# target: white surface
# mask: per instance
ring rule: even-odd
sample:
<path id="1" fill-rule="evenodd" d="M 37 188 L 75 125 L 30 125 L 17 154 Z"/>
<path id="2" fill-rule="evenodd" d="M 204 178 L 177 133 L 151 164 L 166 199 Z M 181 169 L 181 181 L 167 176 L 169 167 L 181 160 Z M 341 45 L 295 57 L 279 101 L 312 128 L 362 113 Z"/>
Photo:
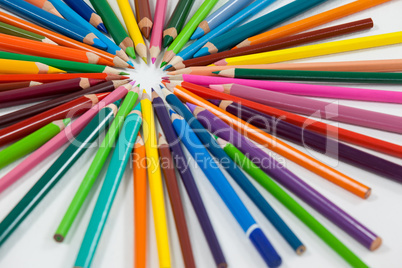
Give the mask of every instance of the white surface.
<path id="1" fill-rule="evenodd" d="M 373 191 L 372 196 L 367 200 L 363 200 L 351 194 L 287 160 L 283 159 L 289 169 L 297 174 L 312 186 L 383 238 L 383 245 L 376 252 L 370 252 L 334 225 L 307 206 L 306 209 L 310 212 L 371 267 L 401 267 L 402 259 L 402 217 L 400 211 L 402 185 L 314 153 L 316 157 L 335 167 L 340 171 L 372 187 Z M 99 180 L 90 196 L 90 201 L 85 204 L 86 211 L 80 214 L 64 243 L 60 244 L 53 241 L 52 237 L 62 217 L 94 155 L 96 149 L 90 149 L 83 156 L 0 249 L 0 268 L 40 268 L 73 267 L 75 259 L 100 188 Z M 346 263 L 294 216 L 260 186 L 255 185 L 305 244 L 308 248 L 304 256 L 297 256 L 252 203 L 230 178 L 230 181 L 239 195 L 261 226 L 283 259 L 283 267 L 347 267 Z M 133 267 L 133 199 L 132 172 L 127 168 L 93 262 L 94 268 Z M 265 267 L 264 263 L 203 174 L 192 162 L 191 166 L 206 206 L 229 266 L 234 268 Z M 402 0 L 394 0 L 380 6 L 348 17 L 329 24 L 333 25 L 370 17 L 374 20 L 375 26 L 372 30 L 355 34 L 352 37 L 365 36 L 402 30 L 401 12 L 402 8 Z M 25 176 L 9 189 L 0 194 L 0 219 L 4 218 L 8 213 L 52 163 L 65 147 L 64 147 L 43 163 Z M 204 268 L 214 267 L 214 263 L 184 187 L 180 180 L 180 185 L 194 253 L 197 267 Z M 402 45 L 396 45 L 387 47 L 310 59 L 304 61 L 330 61 L 402 58 Z M 155 66 L 145 65 L 139 58 L 135 62 L 136 70 L 132 71 L 132 78 L 136 79 L 146 90 L 157 86 L 163 73 L 158 67 L 161 59 L 161 55 Z M 172 259 L 172 268 L 184 268 L 171 210 L 167 201 Z M 397 115 L 401 115 L 401 105 L 348 101 L 339 101 L 339 103 L 366 109 Z M 342 124 L 338 124 L 345 128 L 376 137 L 401 145 L 401 135 Z M 148 267 L 158 267 L 158 262 L 155 237 L 153 230 L 152 215 L 149 215 L 148 260 Z M 331 0 L 326 3 L 292 20 L 294 21 L 353 1 L 350 0 Z M 395 90 L 401 90 L 401 86 L 363 85 L 364 88 Z M 264 13 L 291 1 L 281 0 L 260 13 Z M 176 4 L 176 0 L 169 2 L 167 21 Z M 1 177 L 21 161 L 0 171 Z M 203 1 L 197 0 L 191 12 L 192 15 Z M 377 154 L 392 161 L 402 164 L 402 160 Z M 0 114 L 8 113 L 16 108 L 0 109 Z M 117 5 L 113 0 L 109 1 L 118 13 Z M 151 0 L 151 10 L 155 8 L 155 0 Z M 221 1 L 218 7 L 225 1 Z"/>

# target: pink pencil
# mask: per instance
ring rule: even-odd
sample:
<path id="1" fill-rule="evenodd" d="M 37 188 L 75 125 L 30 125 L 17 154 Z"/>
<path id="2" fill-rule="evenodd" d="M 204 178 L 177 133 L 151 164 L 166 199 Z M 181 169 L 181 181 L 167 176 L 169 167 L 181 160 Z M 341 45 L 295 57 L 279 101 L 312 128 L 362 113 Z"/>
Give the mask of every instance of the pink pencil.
<path id="1" fill-rule="evenodd" d="M 228 94 L 260 103 L 280 109 L 295 113 L 298 113 L 322 119 L 326 119 L 350 124 L 392 132 L 402 133 L 402 117 L 380 113 L 362 109 L 320 101 L 304 97 L 295 96 L 257 88 L 235 84 L 232 84 L 230 89 L 219 86 L 210 86 L 210 88 Z"/>
<path id="2" fill-rule="evenodd" d="M 150 44 L 150 53 L 152 64 L 154 64 L 159 54 L 160 54 L 162 41 L 162 34 L 164 26 L 165 16 L 167 4 L 167 0 L 157 0 L 154 19 L 151 39 Z"/>
<path id="3" fill-rule="evenodd" d="M 1 179 L 0 180 L 0 193 L 6 189 L 33 168 L 66 143 L 71 139 L 71 140 L 83 129 L 98 112 L 107 105 L 120 99 L 126 95 L 136 81 L 134 81 L 119 87 L 81 116 L 71 124 L 66 127 L 63 131 L 58 134 L 38 149 Z"/>
<path id="4" fill-rule="evenodd" d="M 181 80 L 192 83 L 207 86 L 211 85 L 234 84 L 239 84 L 288 94 L 315 97 L 355 100 L 362 101 L 368 101 L 390 103 L 395 103 L 402 104 L 402 92 L 354 88 L 331 86 L 321 85 L 305 84 L 278 82 L 259 80 L 241 79 L 221 77 L 201 76 L 195 75 L 183 74 L 170 77 L 170 80 Z"/>

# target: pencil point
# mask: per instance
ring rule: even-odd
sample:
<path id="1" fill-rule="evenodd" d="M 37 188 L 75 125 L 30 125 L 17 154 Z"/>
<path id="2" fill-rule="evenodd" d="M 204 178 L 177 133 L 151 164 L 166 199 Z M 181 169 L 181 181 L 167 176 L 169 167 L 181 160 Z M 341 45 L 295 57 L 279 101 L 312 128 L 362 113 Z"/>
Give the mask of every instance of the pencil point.
<path id="1" fill-rule="evenodd" d="M 94 38 L 93 41 L 94 42 L 93 46 L 100 49 L 105 50 L 108 48 L 106 44 L 99 39 L 98 38 Z"/>
<path id="2" fill-rule="evenodd" d="M 142 57 L 142 59 L 147 65 L 147 58 L 146 57 Z"/>
<path id="3" fill-rule="evenodd" d="M 161 90 L 162 89 L 165 88 L 161 85 L 159 85 Z"/>
<path id="4" fill-rule="evenodd" d="M 169 80 L 169 77 L 162 77 L 162 80 Z"/>
<path id="5" fill-rule="evenodd" d="M 186 103 L 186 104 L 192 113 L 194 112 L 194 111 L 197 107 L 197 106 L 191 103 L 187 102 Z"/>
<path id="6" fill-rule="evenodd" d="M 143 36 L 147 39 L 149 38 L 151 31 L 151 27 L 143 27 L 142 29 L 141 27 L 141 32 Z"/>
<path id="7" fill-rule="evenodd" d="M 154 63 L 155 65 L 156 58 L 152 58 L 151 60 L 153 65 Z"/>
<path id="8" fill-rule="evenodd" d="M 207 47 L 204 47 L 202 48 L 197 52 L 194 54 L 194 58 L 205 56 L 210 55 L 209 50 Z"/>
<path id="9" fill-rule="evenodd" d="M 97 29 L 105 33 L 106 34 L 108 34 L 108 32 L 104 24 L 103 23 L 99 23 L 97 27 Z"/>
<path id="10" fill-rule="evenodd" d="M 221 71 L 215 71 L 211 72 L 214 74 L 218 74 L 219 76 L 220 72 Z"/>
<path id="11" fill-rule="evenodd" d="M 130 57 L 135 59 L 136 58 L 135 54 L 135 50 L 134 47 L 127 47 L 125 51 Z"/>
<path id="12" fill-rule="evenodd" d="M 134 65 L 132 61 L 127 61 L 128 64 L 134 68 Z"/>
<path id="13" fill-rule="evenodd" d="M 135 80 L 134 80 L 129 83 L 129 85 L 130 83 L 133 87 L 136 82 Z"/>
<path id="14" fill-rule="evenodd" d="M 197 27 L 197 28 L 193 34 L 190 39 L 192 40 L 197 39 L 201 37 L 205 34 L 203 29 L 199 27 Z"/>
<path id="15" fill-rule="evenodd" d="M 164 48 L 168 47 L 173 41 L 173 37 L 169 35 L 165 36 L 163 39 L 163 44 L 162 42 L 163 48 Z"/>
<path id="16" fill-rule="evenodd" d="M 160 66 L 160 68 L 162 68 L 168 63 L 166 62 L 162 62 Z"/>

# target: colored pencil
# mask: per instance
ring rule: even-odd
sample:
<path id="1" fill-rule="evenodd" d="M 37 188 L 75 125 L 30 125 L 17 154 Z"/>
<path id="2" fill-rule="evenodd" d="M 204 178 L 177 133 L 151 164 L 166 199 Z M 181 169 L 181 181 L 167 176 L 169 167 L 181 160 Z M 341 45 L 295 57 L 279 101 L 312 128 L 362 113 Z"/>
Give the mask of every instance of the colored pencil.
<path id="1" fill-rule="evenodd" d="M 233 48 L 235 49 L 247 46 L 258 44 L 265 42 L 292 35 L 330 22 L 362 11 L 376 6 L 391 1 L 389 0 L 356 0 L 356 1 L 346 4 L 324 12 L 306 18 L 283 26 L 248 38 Z"/>
<path id="2" fill-rule="evenodd" d="M 4 83 L 0 83 L 0 92 L 3 91 L 11 90 L 16 89 L 41 85 L 42 83 L 34 81 L 23 81 L 21 82 L 16 82 Z"/>
<path id="3" fill-rule="evenodd" d="M 220 91 L 229 90 L 235 85 L 258 88 L 262 90 L 266 90 L 295 95 L 329 98 L 344 99 L 364 101 L 368 101 L 392 103 L 400 103 L 400 92 L 367 89 L 342 87 L 322 85 L 304 84 L 271 81 L 244 79 L 221 77 L 215 77 L 191 75 L 184 74 L 182 75 L 170 77 L 174 79 L 182 79 L 187 82 L 203 85 Z"/>
<path id="4" fill-rule="evenodd" d="M 106 96 L 108 93 L 96 94 L 94 94 L 83 96 L 74 100 L 41 113 L 37 115 L 14 124 L 4 128 L 0 129 L 0 146 L 4 145 L 22 138 L 26 136 L 48 124 L 56 120 L 64 119 L 70 117 L 77 116 L 83 113 L 88 110 Z"/>
<path id="5" fill-rule="evenodd" d="M 77 136 L 66 149 L 25 195 L 0 223 L 0 245 L 3 244 L 25 219 L 36 207 L 42 200 L 62 178 L 65 174 L 74 164 L 86 150 L 96 139 L 103 130 L 109 125 L 117 111 L 117 108 L 115 104 L 110 104 L 100 111 Z M 52 143 L 55 138 L 53 138 L 44 145 Z"/>
<path id="6" fill-rule="evenodd" d="M 402 60 L 398 59 L 392 60 L 376 60 L 354 61 L 326 62 L 289 63 L 264 64 L 258 65 L 247 65 L 221 66 L 189 67 L 169 72 L 168 75 L 188 74 L 210 76 L 217 76 L 212 72 L 234 68 L 251 69 L 259 69 L 290 70 L 322 71 L 332 71 L 351 72 L 355 71 L 364 72 L 402 72 Z M 241 50 L 239 48 L 233 51 Z"/>
<path id="7" fill-rule="evenodd" d="M 135 7 L 137 18 L 138 25 L 141 32 L 146 39 L 148 39 L 152 29 L 153 24 L 152 19 L 152 17 L 148 0 L 143 1 L 139 0 L 134 0 Z"/>
<path id="8" fill-rule="evenodd" d="M 162 35 L 165 19 L 165 15 L 168 1 L 166 0 L 157 0 L 155 9 L 154 22 L 152 34 L 149 48 L 152 64 L 154 64 L 159 54 L 160 54 L 162 42 Z"/>
<path id="9" fill-rule="evenodd" d="M 214 72 L 214 73 L 224 77 L 239 78 L 263 80 L 275 80 L 298 81 L 327 82 L 361 83 L 380 84 L 401 84 L 402 78 L 402 74 L 398 73 L 387 73 L 365 72 L 339 72 L 323 71 L 277 70 L 251 69 L 228 69 L 222 71 Z"/>
<path id="10" fill-rule="evenodd" d="M 65 0 L 64 2 L 72 9 L 87 21 L 93 26 L 99 30 L 105 33 L 109 33 L 108 32 L 103 22 L 101 17 L 86 3 L 82 0 Z"/>
<path id="11" fill-rule="evenodd" d="M 56 59 L 52 58 L 40 57 L 15 53 L 0 51 L 0 58 L 5 59 L 10 59 L 27 61 L 40 62 L 63 70 L 68 72 L 83 73 L 102 73 L 122 75 L 127 75 L 128 73 L 115 69 L 111 67 L 102 65 L 85 63 L 73 61 Z"/>
<path id="12" fill-rule="evenodd" d="M 224 23 L 229 19 L 234 16 L 252 2 L 251 0 L 230 0 L 202 21 L 198 26 L 192 35 L 190 39 L 192 40 L 200 38 L 204 35 L 208 33 L 212 30 Z"/>
<path id="13" fill-rule="evenodd" d="M 194 2 L 194 0 L 179 0 L 170 18 L 164 31 L 163 32 L 163 47 L 165 48 L 169 46 L 181 31 L 187 18 L 192 7 Z"/>
<path id="14" fill-rule="evenodd" d="M 221 166 L 225 169 L 265 216 L 283 236 L 285 239 L 295 251 L 301 254 L 304 250 L 304 245 L 279 216 L 248 179 L 230 158 L 226 154 L 216 141 L 203 126 L 179 100 L 176 96 L 164 89 L 165 96 L 168 103 L 172 105 L 176 111 L 180 114 L 195 132 L 201 142 L 221 164 Z"/>
<path id="15" fill-rule="evenodd" d="M 0 83 L 7 82 L 33 81 L 39 81 L 37 82 L 47 83 L 76 78 L 86 78 L 102 80 L 108 81 L 113 80 L 120 80 L 127 79 L 130 77 L 119 75 L 110 74 L 104 73 L 69 73 L 67 74 L 29 74 L 25 75 L 17 74 L 4 75 L 0 75 Z"/>
<path id="16" fill-rule="evenodd" d="M 163 135 L 159 133 L 158 147 L 158 151 L 160 156 L 160 162 L 164 176 L 174 217 L 177 232 L 179 237 L 180 245 L 185 267 L 192 268 L 196 268 L 191 244 L 186 221 L 182 202 L 179 189 L 173 161 L 169 146 L 166 140 Z"/>
<path id="17" fill-rule="evenodd" d="M 199 107 L 199 110 L 195 112 L 201 114 L 199 118 L 202 125 L 208 129 L 211 133 L 215 134 L 219 137 L 233 143 L 241 151 L 245 154 L 249 154 L 251 159 L 259 166 L 270 176 L 274 179 L 280 182 L 287 188 L 295 193 L 301 198 L 334 223 L 368 249 L 373 250 L 379 247 L 381 243 L 381 239 L 367 228 L 316 191 L 301 179 L 281 164 L 235 130 L 209 111 L 204 108 Z M 290 188 L 289 184 L 293 185 Z"/>
<path id="18" fill-rule="evenodd" d="M 213 99 L 230 100 L 261 112 L 275 117 L 290 123 L 327 136 L 346 142 L 373 150 L 400 158 L 402 158 L 402 146 L 385 141 L 345 129 L 341 128 L 308 118 L 267 106 L 254 102 L 227 94 L 189 83 L 183 81 L 180 85 L 197 95 L 206 99 Z M 167 84 L 168 88 L 174 90 L 171 85 Z"/>
<path id="19" fill-rule="evenodd" d="M 0 151 L 0 169 L 6 166 L 24 156 L 34 151 L 45 143 L 57 134 L 62 130 L 69 124 L 71 120 L 70 118 L 66 118 L 66 119 L 54 121 L 20 140 L 6 148 Z"/>
<path id="20" fill-rule="evenodd" d="M 136 20 L 135 18 L 129 2 L 128 0 L 117 0 L 118 5 L 122 15 L 129 34 L 133 41 L 134 41 L 135 49 L 136 53 L 142 58 L 145 63 L 147 63 L 147 48 Z"/>
<path id="21" fill-rule="evenodd" d="M 306 154 L 294 148 L 259 129 L 251 125 L 247 125 L 247 123 L 230 114 L 202 99 L 196 95 L 181 87 L 178 86 L 174 88 L 174 94 L 178 96 L 186 101 L 205 108 L 217 115 L 224 121 L 231 124 L 238 131 L 258 143 L 281 155 L 316 174 L 326 179 L 352 193 L 362 198 L 367 198 L 370 194 L 371 191 L 369 187 L 349 177 Z"/>
<path id="22" fill-rule="evenodd" d="M 159 260 L 159 265 L 162 267 L 171 267 L 170 258 L 170 253 L 166 217 L 161 170 L 159 162 L 159 156 L 157 148 L 157 144 L 154 113 L 150 97 L 149 96 L 144 89 L 142 96 L 141 105 L 144 123 L 143 128 L 143 132 L 145 144 L 146 154 L 149 161 L 147 171 L 151 196 L 157 245 Z"/>
<path id="23" fill-rule="evenodd" d="M 68 102 L 72 101 L 85 95 L 102 93 L 106 92 L 110 92 L 122 85 L 123 85 L 129 82 L 126 80 L 119 80 L 115 81 L 104 82 L 97 85 L 93 86 L 56 98 L 34 105 L 29 106 L 25 108 L 17 110 L 13 112 L 5 114 L 0 116 L 0 127 L 2 127 L 10 125 L 31 117 Z"/>
<path id="24" fill-rule="evenodd" d="M 263 9 L 274 2 L 276 0 L 258 0 L 246 7 L 226 21 L 225 21 L 210 32 L 196 41 L 186 48 L 178 53 L 169 63 L 165 68 L 166 69 L 170 68 L 170 66 L 174 66 L 185 60 L 193 58 L 194 54 L 201 48 L 209 41 L 218 36 L 228 31 L 249 17 L 255 14 L 259 11 Z M 236 2 L 234 3 L 241 2 L 244 4 L 250 2 L 249 0 L 231 0 Z M 227 4 L 231 4 L 230 0 Z M 222 8 L 226 6 L 224 5 Z"/>
<path id="25" fill-rule="evenodd" d="M 74 267 L 80 267 L 85 268 L 90 267 L 105 225 L 115 197 L 123 176 L 127 164 L 129 159 L 142 122 L 141 113 L 141 107 L 139 103 L 130 113 L 127 117 L 122 128 L 122 133 L 120 134 L 116 144 L 116 148 L 114 151 L 100 192 L 87 229 L 77 256 Z"/>
<path id="26" fill-rule="evenodd" d="M 15 53 L 46 57 L 79 62 L 95 64 L 106 65 L 110 65 L 113 64 L 106 60 L 91 52 L 87 52 L 80 50 L 59 46 L 54 45 L 27 39 L 4 34 L 0 34 L 0 49 L 3 51 L 13 52 Z"/>
<path id="27" fill-rule="evenodd" d="M 340 241 L 327 229 L 286 192 L 273 180 L 249 159 L 238 149 L 230 143 L 222 139 L 218 138 L 218 142 L 232 159 L 262 186 L 268 191 L 290 211 L 297 217 L 318 236 L 329 246 L 350 264 L 361 265 L 361 262 L 355 254 Z"/>
<path id="28" fill-rule="evenodd" d="M 39 62 L 34 62 L 18 60 L 0 59 L 0 73 L 3 74 L 56 74 L 65 73 L 65 71 Z"/>
<path id="29" fill-rule="evenodd" d="M 219 0 L 205 0 L 193 16 L 174 40 L 167 49 L 163 57 L 162 61 L 161 68 L 169 62 L 184 46 L 190 38 L 193 33 L 200 22 L 205 18 Z"/>
<path id="30" fill-rule="evenodd" d="M 94 158 L 72 200 L 61 221 L 55 233 L 54 238 L 57 242 L 62 242 L 67 235 L 81 208 L 98 177 L 114 144 L 117 139 L 123 125 L 125 119 L 133 108 L 138 96 L 138 88 L 131 88 L 127 94 L 114 120 L 110 126 Z M 134 81 L 129 84 L 133 85 Z"/>
<path id="31" fill-rule="evenodd" d="M 147 230 L 147 205 L 148 201 L 147 194 L 147 172 L 146 168 L 147 164 L 146 154 L 144 142 L 139 132 L 136 142 L 135 142 L 134 146 L 133 163 L 134 190 L 134 237 L 135 235 L 134 248 L 135 253 L 134 256 L 134 267 L 141 268 L 145 268 L 146 266 Z"/>
<path id="32" fill-rule="evenodd" d="M 236 57 L 231 57 L 220 60 L 212 64 L 217 66 L 251 64 L 267 64 L 306 58 L 326 55 L 359 50 L 364 49 L 384 46 L 402 43 L 402 32 L 395 32 L 391 33 L 349 39 L 318 44 L 272 51 Z"/>
<path id="33" fill-rule="evenodd" d="M 110 6 L 107 0 L 90 0 L 91 4 L 103 19 L 104 24 L 112 37 L 116 44 L 132 58 L 135 59 L 136 57 L 135 55 L 134 44 L 132 40 L 128 35 L 126 30 Z"/>
<path id="34" fill-rule="evenodd" d="M 11 25 L 1 22 L 0 23 L 0 33 L 6 34 L 19 37 L 37 41 L 40 42 L 57 45 L 57 44 L 46 37 L 41 35 L 36 34 L 32 32 L 27 31 Z"/>
<path id="35" fill-rule="evenodd" d="M 65 3 L 61 0 L 49 0 L 59 11 L 66 19 L 77 25 L 86 29 L 91 32 L 103 42 L 106 46 L 106 51 L 114 55 L 116 55 L 128 63 L 128 64 L 133 65 L 123 50 L 119 47 L 111 40 L 103 34 L 83 18 L 79 15 L 73 10 Z"/>
<path id="36" fill-rule="evenodd" d="M 63 18 L 63 17 L 57 10 L 50 1 L 46 0 L 24 0 L 27 2 L 44 10 L 48 12 L 53 14 L 54 15 L 61 17 L 59 18 Z"/>
<path id="37" fill-rule="evenodd" d="M 14 26 L 34 33 L 42 35 L 62 46 L 64 46 L 78 49 L 91 52 L 108 60 L 114 64 L 114 66 L 124 68 L 133 68 L 129 64 L 124 61 L 117 56 L 111 54 L 99 49 L 93 47 L 65 36 L 36 25 L 8 14 L 0 11 L 0 21 Z"/>
<path id="38" fill-rule="evenodd" d="M 45 159 L 64 144 L 69 141 L 69 138 L 78 134 L 98 112 L 102 108 L 107 105 L 122 98 L 128 91 L 131 87 L 130 83 L 125 85 L 121 86 L 108 95 L 102 100 L 95 104 L 92 108 L 87 106 L 88 110 L 71 124 L 69 125 L 61 132 L 44 145 L 34 152 L 16 167 L 4 176 L 0 182 L 0 192 L 2 191 L 16 181 L 34 167 Z"/>
<path id="39" fill-rule="evenodd" d="M 369 29 L 373 27 L 373 22 L 370 18 L 352 22 L 307 32 L 266 42 L 259 44 L 233 50 L 224 51 L 217 53 L 197 58 L 186 60 L 173 66 L 176 70 L 192 66 L 201 66 L 211 64 L 219 60 L 231 57 L 251 54 L 256 53 L 288 48 L 290 47 L 297 46 L 311 42 L 315 42 L 329 38 L 333 38 L 339 36 L 355 32 Z"/>
<path id="40" fill-rule="evenodd" d="M 21 99 L 30 103 L 30 99 L 38 97 L 49 97 L 53 95 L 65 94 L 84 89 L 98 84 L 102 82 L 102 80 L 98 80 L 83 78 L 75 78 L 73 79 L 59 81 L 51 83 L 44 84 L 33 87 L 22 88 L 9 91 L 0 92 L 0 101 L 1 107 L 9 107 L 9 102 L 15 101 Z"/>
<path id="41" fill-rule="evenodd" d="M 1 6 L 6 10 L 10 12 L 18 14 L 18 15 L 41 24 L 51 29 L 76 40 L 93 46 L 97 48 L 103 49 L 107 48 L 106 44 L 101 41 L 100 39 L 87 29 L 80 27 L 70 22 L 50 13 L 22 0 L 0 0 Z"/>
<path id="42" fill-rule="evenodd" d="M 185 146 L 215 189 L 225 204 L 257 250 L 266 263 L 270 267 L 277 267 L 281 264 L 282 260 L 245 206 L 220 170 L 217 164 L 208 152 L 191 128 L 182 117 L 171 110 L 171 118 L 173 126 L 176 132 Z"/>
<path id="43" fill-rule="evenodd" d="M 151 94 L 153 98 L 152 102 L 154 109 L 172 152 L 173 158 L 175 160 L 176 166 L 181 176 L 182 181 L 185 187 L 205 237 L 217 267 L 227 267 L 226 261 L 207 212 L 191 171 L 188 167 L 186 158 L 182 148 L 178 141 L 178 137 L 175 132 L 171 123 L 169 115 L 167 111 L 167 106 L 160 96 L 155 91 Z"/>
<path id="44" fill-rule="evenodd" d="M 401 122 L 402 117 L 376 112 L 369 110 L 356 108 L 348 106 L 302 97 L 266 90 L 238 85 L 233 85 L 229 92 L 228 90 L 224 91 L 225 93 L 280 109 L 295 113 L 302 114 L 312 117 L 316 117 L 320 119 L 324 118 L 328 120 L 340 122 L 375 129 L 402 134 L 402 126 L 396 122 Z M 402 96 L 402 92 L 399 97 L 400 99 Z"/>
<path id="45" fill-rule="evenodd" d="M 193 56 L 195 57 L 199 57 L 223 51 L 231 48 L 248 37 L 259 33 L 267 29 L 273 28 L 277 25 L 313 8 L 327 1 L 328 0 L 295 0 L 288 4 L 266 14 L 256 19 L 241 26 L 231 30 L 211 40 Z"/>
<path id="46" fill-rule="evenodd" d="M 222 109 L 263 130 L 274 135 L 274 131 L 277 136 L 302 146 L 310 148 L 325 155 L 358 167 L 369 172 L 401 182 L 402 182 L 402 167 L 396 164 L 358 149 L 339 142 L 335 140 L 280 120 L 279 121 L 274 117 L 264 114 L 231 101 L 223 101 L 211 100 L 212 103 Z"/>

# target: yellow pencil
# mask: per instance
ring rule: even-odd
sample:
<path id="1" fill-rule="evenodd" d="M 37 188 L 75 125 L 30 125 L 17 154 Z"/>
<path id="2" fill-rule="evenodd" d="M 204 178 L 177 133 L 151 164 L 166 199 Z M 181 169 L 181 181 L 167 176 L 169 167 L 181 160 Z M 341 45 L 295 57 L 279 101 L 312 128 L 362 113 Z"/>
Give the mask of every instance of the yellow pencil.
<path id="1" fill-rule="evenodd" d="M 286 49 L 254 54 L 242 56 L 223 59 L 209 66 L 243 65 L 258 64 L 267 64 L 312 57 L 338 53 L 363 49 L 383 46 L 402 43 L 402 31 L 396 32 L 371 36 L 344 40 L 311 45 Z"/>
<path id="2" fill-rule="evenodd" d="M 17 60 L 1 59 L 0 60 L 0 74 L 47 74 L 66 73 L 65 71 L 55 68 L 39 62 L 34 62 Z"/>
<path id="3" fill-rule="evenodd" d="M 165 268 L 171 268 L 167 225 L 162 181 L 158 150 L 153 109 L 150 96 L 149 96 L 144 89 L 142 96 L 141 107 L 143 115 L 143 133 L 147 158 L 148 168 L 147 170 L 152 203 L 153 214 L 159 259 L 159 266 Z"/>
<path id="4" fill-rule="evenodd" d="M 126 26 L 128 30 L 130 36 L 134 42 L 135 44 L 135 49 L 138 55 L 143 59 L 146 64 L 147 62 L 147 49 L 143 38 L 132 10 L 130 4 L 128 0 L 117 0 L 118 5 L 123 17 Z"/>

